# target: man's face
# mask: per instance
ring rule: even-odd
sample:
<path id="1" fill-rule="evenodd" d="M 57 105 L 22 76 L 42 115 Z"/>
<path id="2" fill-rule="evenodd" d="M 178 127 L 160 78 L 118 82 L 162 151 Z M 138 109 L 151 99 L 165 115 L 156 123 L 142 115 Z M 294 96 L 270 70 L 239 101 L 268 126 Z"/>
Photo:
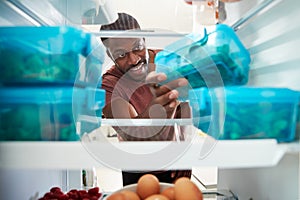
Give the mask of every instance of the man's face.
<path id="1" fill-rule="evenodd" d="M 134 80 L 139 81 L 144 81 L 147 75 L 148 71 L 148 52 L 147 52 L 144 39 L 140 38 L 111 38 L 106 40 L 106 44 L 108 52 L 111 58 L 115 63 L 118 68 L 127 76 Z"/>

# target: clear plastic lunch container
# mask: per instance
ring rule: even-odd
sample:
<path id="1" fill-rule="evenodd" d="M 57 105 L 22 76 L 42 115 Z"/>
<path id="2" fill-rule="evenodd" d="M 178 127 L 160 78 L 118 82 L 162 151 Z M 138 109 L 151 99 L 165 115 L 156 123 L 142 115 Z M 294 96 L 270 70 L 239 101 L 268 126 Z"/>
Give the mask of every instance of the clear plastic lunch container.
<path id="1" fill-rule="evenodd" d="M 262 139 L 273 138 L 280 142 L 286 142 L 293 141 L 295 136 L 298 112 L 298 108 L 300 93 L 296 91 L 285 88 L 269 88 L 257 87 L 235 86 L 229 87 L 221 87 L 212 89 L 200 88 L 189 91 L 189 99 L 192 110 L 194 122 L 195 126 L 217 139 Z"/>
<path id="2" fill-rule="evenodd" d="M 101 117 L 102 110 L 105 100 L 105 91 L 101 89 L 90 88 L 62 87 L 4 87 L 0 89 L 0 141 L 75 141 L 80 140 L 81 134 L 77 129 L 78 115 L 86 114 L 92 117 Z M 98 125 L 94 123 L 94 126 L 100 126 L 100 120 Z"/>
<path id="3" fill-rule="evenodd" d="M 191 88 L 210 87 L 208 88 L 226 85 L 243 85 L 247 83 L 248 79 L 249 65 L 251 60 L 250 55 L 232 28 L 224 24 L 220 24 L 203 29 L 203 34 L 192 33 L 177 41 L 165 47 L 163 51 L 159 52 L 155 57 L 156 71 L 165 73 L 167 76 L 166 82 L 182 77 L 185 77 L 189 82 L 189 87 Z"/>
<path id="4" fill-rule="evenodd" d="M 86 81 L 88 75 L 97 73 L 99 78 L 101 74 L 101 68 L 104 61 L 104 56 L 105 52 L 101 45 L 97 44 L 94 37 L 90 33 L 86 33 L 79 29 L 72 27 L 63 26 L 57 27 L 19 27 L 0 27 L 0 67 L 1 71 L 0 78 L 0 84 L 5 86 L 31 84 L 66 84 L 70 85 L 74 84 L 76 78 Z M 81 69 L 82 65 L 88 65 Z M 101 79 L 93 80 L 94 81 L 101 81 Z"/>

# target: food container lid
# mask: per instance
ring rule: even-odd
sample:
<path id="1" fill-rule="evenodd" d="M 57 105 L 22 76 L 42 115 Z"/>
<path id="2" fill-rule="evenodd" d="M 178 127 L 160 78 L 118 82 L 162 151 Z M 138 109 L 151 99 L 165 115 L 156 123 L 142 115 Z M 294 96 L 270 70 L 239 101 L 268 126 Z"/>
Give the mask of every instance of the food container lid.
<path id="1" fill-rule="evenodd" d="M 203 34 L 197 34 L 193 33 L 165 47 L 163 51 L 158 52 L 155 58 L 156 72 L 161 72 L 166 73 L 168 79 L 160 84 L 162 84 L 181 77 L 187 78 L 192 88 L 209 87 L 213 86 L 215 87 L 225 85 L 243 85 L 247 83 L 248 79 L 249 66 L 251 59 L 249 53 L 231 27 L 223 24 L 218 24 L 218 25 L 210 27 L 210 29 L 205 30 Z"/>
<path id="2" fill-rule="evenodd" d="M 189 100 L 196 100 L 200 99 L 204 102 L 214 100 L 214 99 L 219 100 L 223 97 L 226 101 L 233 102 L 243 102 L 247 103 L 264 101 L 277 102 L 293 102 L 297 103 L 299 100 L 300 92 L 285 88 L 260 87 L 243 86 L 229 86 L 225 87 L 221 87 L 209 89 L 207 88 L 200 88 L 194 89 L 189 91 Z M 210 97 L 214 94 L 214 98 Z"/>
<path id="3" fill-rule="evenodd" d="M 89 44 L 90 40 L 90 33 L 86 33 L 79 29 L 73 27 L 63 26 L 57 26 L 49 27 L 43 26 L 41 27 L 20 26 L 16 27 L 0 27 L 0 44 L 4 47 L 9 47 L 22 49 L 28 52 L 34 52 L 38 51 L 47 54 L 64 54 L 70 52 L 75 52 L 81 54 L 85 56 L 89 53 L 87 48 Z"/>
<path id="4" fill-rule="evenodd" d="M 105 90 L 101 89 L 96 89 L 88 87 L 86 88 L 61 87 L 7 87 L 5 88 L 0 88 L 0 104 L 54 104 L 65 103 L 82 104 L 82 106 L 89 108 L 87 109 L 96 110 L 100 109 L 104 106 L 105 100 Z"/>

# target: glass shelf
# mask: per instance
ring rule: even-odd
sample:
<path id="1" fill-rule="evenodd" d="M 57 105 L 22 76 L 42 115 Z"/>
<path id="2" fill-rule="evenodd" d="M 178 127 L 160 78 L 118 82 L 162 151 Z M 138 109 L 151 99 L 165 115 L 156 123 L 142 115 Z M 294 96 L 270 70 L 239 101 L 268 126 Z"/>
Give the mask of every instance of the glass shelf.
<path id="1" fill-rule="evenodd" d="M 166 165 L 166 168 L 175 169 L 206 166 L 216 166 L 220 168 L 238 168 L 261 167 L 275 166 L 286 153 L 298 153 L 300 150 L 299 142 L 278 144 L 275 140 L 270 139 L 262 140 L 226 140 L 218 141 L 211 139 L 206 139 L 209 137 L 199 137 L 188 144 L 185 142 L 121 142 L 112 143 L 115 148 L 123 151 L 132 152 L 146 153 L 162 149 L 166 147 L 171 148 L 183 148 L 187 147 L 183 153 L 170 163 Z M 93 141 L 88 143 L 78 142 L 42 142 L 0 142 L 0 168 L 23 168 L 67 169 L 76 169 L 94 167 L 108 167 L 108 165 L 102 161 L 96 153 L 91 153 L 98 150 L 99 146 L 103 149 L 111 150 L 112 142 L 97 142 Z M 141 169 L 157 167 L 153 161 L 150 160 L 146 163 L 141 163 L 137 161 L 133 162 L 124 162 L 123 169 Z M 103 151 L 98 153 L 110 154 L 110 151 Z M 210 149 L 205 149 L 209 143 L 212 144 Z M 167 159 L 163 156 L 158 159 Z M 123 158 L 114 157 L 115 160 Z"/>

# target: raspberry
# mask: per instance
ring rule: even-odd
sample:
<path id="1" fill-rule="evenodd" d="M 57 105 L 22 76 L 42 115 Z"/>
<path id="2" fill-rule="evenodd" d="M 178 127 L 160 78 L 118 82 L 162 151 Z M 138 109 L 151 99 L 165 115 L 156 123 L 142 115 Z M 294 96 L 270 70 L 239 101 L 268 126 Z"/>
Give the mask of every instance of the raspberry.
<path id="1" fill-rule="evenodd" d="M 56 193 L 57 192 L 62 192 L 60 188 L 58 187 L 52 187 L 50 190 L 50 192 Z"/>
<path id="2" fill-rule="evenodd" d="M 90 194 L 94 195 L 99 193 L 99 187 L 95 187 L 88 190 L 89 195 Z"/>

